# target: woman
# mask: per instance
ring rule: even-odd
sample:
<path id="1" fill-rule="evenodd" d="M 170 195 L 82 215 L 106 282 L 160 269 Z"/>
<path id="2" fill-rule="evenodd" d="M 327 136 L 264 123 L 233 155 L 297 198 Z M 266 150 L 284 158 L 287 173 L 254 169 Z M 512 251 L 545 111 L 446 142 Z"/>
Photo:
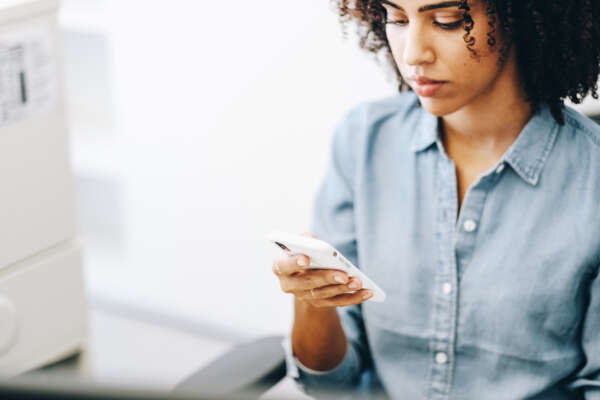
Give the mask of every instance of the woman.
<path id="1" fill-rule="evenodd" d="M 577 397 L 600 400 L 600 127 L 562 102 L 567 97 L 578 103 L 590 92 L 595 99 L 600 60 L 600 1 L 492 0 L 447 1 L 429 0 L 340 0 L 337 5 L 343 21 L 357 20 L 363 27 L 361 45 L 368 50 L 388 54 L 397 72 L 401 89 L 413 89 L 390 98 L 361 105 L 350 111 L 337 130 L 332 143 L 332 160 L 316 199 L 311 227 L 312 235 L 332 244 L 384 289 L 388 299 L 383 303 L 368 302 L 369 292 L 341 271 L 305 269 L 310 260 L 305 256 L 274 260 L 273 267 L 284 292 L 295 295 L 295 317 L 291 337 L 291 368 L 310 395 L 318 388 L 333 387 L 354 390 L 369 375 L 394 399 L 564 399 Z"/>

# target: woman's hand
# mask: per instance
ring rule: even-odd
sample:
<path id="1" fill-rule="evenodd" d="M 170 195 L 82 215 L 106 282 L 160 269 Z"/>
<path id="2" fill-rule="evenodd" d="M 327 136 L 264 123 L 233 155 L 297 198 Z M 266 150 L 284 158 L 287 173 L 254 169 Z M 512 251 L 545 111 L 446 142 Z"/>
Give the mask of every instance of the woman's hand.
<path id="1" fill-rule="evenodd" d="M 362 289 L 362 282 L 357 277 L 349 278 L 347 273 L 341 270 L 321 269 L 309 269 L 310 259 L 307 255 L 297 255 L 276 259 L 273 263 L 273 271 L 280 281 L 283 292 L 293 294 L 299 300 L 318 308 L 355 305 L 363 302 L 372 296 L 371 290 Z M 307 233 L 302 235 L 317 238 L 313 234 Z"/>

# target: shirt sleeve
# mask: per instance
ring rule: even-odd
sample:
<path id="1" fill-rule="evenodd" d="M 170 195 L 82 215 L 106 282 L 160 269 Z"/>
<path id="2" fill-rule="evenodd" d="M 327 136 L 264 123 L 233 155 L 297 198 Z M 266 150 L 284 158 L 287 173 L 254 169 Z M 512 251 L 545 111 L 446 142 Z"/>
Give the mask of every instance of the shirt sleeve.
<path id="1" fill-rule="evenodd" d="M 582 348 L 585 354 L 585 364 L 574 380 L 569 386 L 570 389 L 578 391 L 587 400 L 600 400 L 600 277 L 597 270 L 594 280 L 591 283 L 589 291 L 589 300 L 588 307 L 582 328 L 581 341 Z"/>
<path id="2" fill-rule="evenodd" d="M 358 267 L 357 236 L 355 226 L 354 202 L 355 174 L 357 163 L 356 151 L 359 143 L 362 124 L 361 108 L 359 107 L 347 114 L 335 132 L 331 146 L 331 157 L 323 180 L 314 200 L 311 227 L 311 232 L 334 247 Z M 337 308 L 348 343 L 347 352 L 342 362 L 330 371 L 314 371 L 304 366 L 293 356 L 293 363 L 297 381 L 302 384 L 308 393 L 313 388 L 344 384 L 344 389 L 348 389 L 359 384 L 361 374 L 372 362 L 367 342 L 360 305 Z"/>

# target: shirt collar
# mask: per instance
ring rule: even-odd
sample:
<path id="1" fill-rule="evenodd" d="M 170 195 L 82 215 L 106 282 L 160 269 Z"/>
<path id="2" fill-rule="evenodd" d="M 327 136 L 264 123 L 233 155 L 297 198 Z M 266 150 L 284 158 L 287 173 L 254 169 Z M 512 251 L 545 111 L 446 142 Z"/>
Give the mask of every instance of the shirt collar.
<path id="1" fill-rule="evenodd" d="M 524 181 L 533 186 L 537 185 L 542 170 L 556 139 L 559 127 L 551 114 L 548 106 L 541 104 L 538 112 L 534 114 L 526 124 L 516 139 L 502 157 L 502 161 L 507 162 Z M 428 148 L 439 140 L 441 144 L 439 118 L 422 109 L 421 119 L 417 129 L 412 139 L 411 150 L 418 153 Z"/>
<path id="2" fill-rule="evenodd" d="M 517 173 L 520 177 L 528 183 L 533 186 L 537 185 L 541 173 L 554 144 L 559 130 L 559 126 L 554 119 L 547 105 L 541 105 L 539 111 L 531 117 L 515 141 L 504 154 L 503 158 Z"/>
<path id="3" fill-rule="evenodd" d="M 419 152 L 428 148 L 432 145 L 439 139 L 441 139 L 439 133 L 438 117 L 426 111 L 419 106 L 421 113 L 419 122 L 416 131 L 412 137 L 411 150 L 415 152 Z"/>

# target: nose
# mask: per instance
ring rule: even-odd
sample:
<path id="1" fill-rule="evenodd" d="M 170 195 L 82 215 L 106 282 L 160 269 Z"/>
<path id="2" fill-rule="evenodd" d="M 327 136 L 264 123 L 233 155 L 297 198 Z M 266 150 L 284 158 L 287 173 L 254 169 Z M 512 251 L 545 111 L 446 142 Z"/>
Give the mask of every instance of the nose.
<path id="1" fill-rule="evenodd" d="M 421 28 L 418 23 L 414 23 L 408 27 L 408 31 L 405 37 L 403 55 L 404 61 L 407 65 L 414 66 L 425 64 L 432 64 L 435 60 L 435 53 L 433 47 L 432 49 L 431 41 L 426 30 Z"/>

